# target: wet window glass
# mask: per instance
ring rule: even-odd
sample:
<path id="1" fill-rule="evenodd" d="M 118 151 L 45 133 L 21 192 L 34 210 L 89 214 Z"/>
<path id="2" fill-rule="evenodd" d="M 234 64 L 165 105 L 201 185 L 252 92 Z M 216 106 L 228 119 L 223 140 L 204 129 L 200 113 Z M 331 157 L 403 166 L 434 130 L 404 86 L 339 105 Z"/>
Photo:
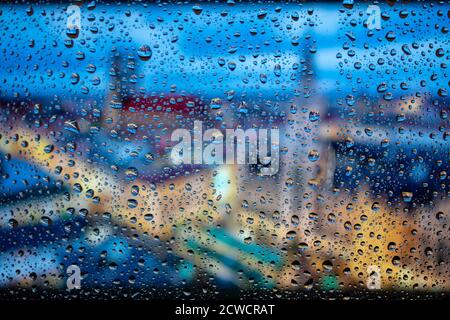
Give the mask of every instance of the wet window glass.
<path id="1" fill-rule="evenodd" d="M 0 299 L 18 300 L 38 298 L 130 299 L 209 299 L 229 297 L 255 299 L 370 297 L 389 299 L 392 295 L 409 296 L 444 293 L 450 289 L 449 168 L 450 137 L 449 110 L 450 5 L 443 1 L 423 2 L 405 1 L 273 2 L 228 0 L 212 2 L 78 1 L 2 2 L 0 10 Z"/>

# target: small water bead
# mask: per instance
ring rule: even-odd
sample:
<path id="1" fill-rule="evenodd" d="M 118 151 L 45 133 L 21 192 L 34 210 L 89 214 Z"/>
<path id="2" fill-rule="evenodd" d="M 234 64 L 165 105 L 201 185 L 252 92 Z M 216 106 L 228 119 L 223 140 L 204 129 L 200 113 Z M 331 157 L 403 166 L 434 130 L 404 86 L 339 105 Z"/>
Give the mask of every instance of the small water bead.
<path id="1" fill-rule="evenodd" d="M 320 155 L 318 151 L 314 149 L 312 150 L 310 150 L 308 154 L 308 159 L 312 162 L 316 162 L 320 157 Z"/>
<path id="2" fill-rule="evenodd" d="M 126 169 L 125 174 L 127 180 L 132 181 L 133 181 L 138 177 L 139 173 L 136 167 L 130 167 Z"/>
<path id="3" fill-rule="evenodd" d="M 146 45 L 142 45 L 142 46 L 138 48 L 137 53 L 139 57 L 142 61 L 149 61 L 152 56 L 152 51 L 150 47 L 151 46 Z"/>

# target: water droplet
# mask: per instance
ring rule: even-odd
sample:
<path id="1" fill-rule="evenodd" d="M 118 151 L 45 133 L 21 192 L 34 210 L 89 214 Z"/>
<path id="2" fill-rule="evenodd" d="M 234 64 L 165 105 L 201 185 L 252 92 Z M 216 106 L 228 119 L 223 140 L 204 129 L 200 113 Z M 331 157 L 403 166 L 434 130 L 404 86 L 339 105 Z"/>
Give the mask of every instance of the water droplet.
<path id="1" fill-rule="evenodd" d="M 75 120 L 66 120 L 64 124 L 64 129 L 71 132 L 78 134 L 80 133 L 79 127 L 77 121 Z"/>
<path id="2" fill-rule="evenodd" d="M 126 169 L 125 173 L 127 180 L 132 181 L 133 181 L 137 178 L 139 173 L 137 169 L 134 167 L 130 167 Z"/>
<path id="3" fill-rule="evenodd" d="M 151 46 L 146 45 L 142 45 L 137 51 L 139 58 L 143 61 L 148 61 L 152 56 L 152 51 L 150 47 Z"/>

